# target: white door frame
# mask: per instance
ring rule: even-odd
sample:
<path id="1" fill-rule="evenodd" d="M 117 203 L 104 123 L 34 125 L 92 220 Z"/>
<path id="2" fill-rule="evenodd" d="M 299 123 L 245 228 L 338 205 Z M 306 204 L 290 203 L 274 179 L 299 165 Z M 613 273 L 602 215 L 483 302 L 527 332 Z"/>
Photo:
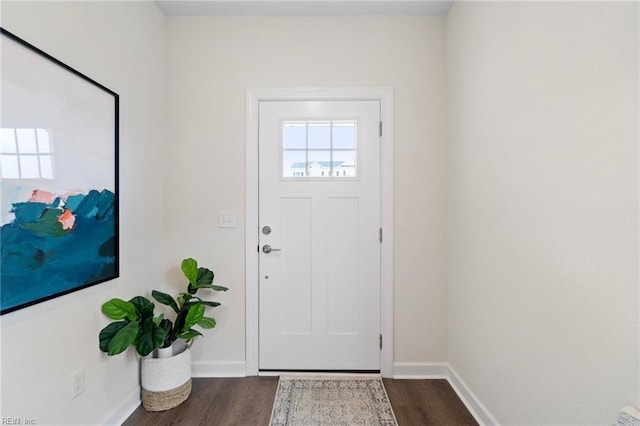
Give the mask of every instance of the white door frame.
<path id="1" fill-rule="evenodd" d="M 259 142 L 258 138 L 260 101 L 297 101 L 316 100 L 329 101 L 352 100 L 379 100 L 381 104 L 381 119 L 383 126 L 381 142 L 381 224 L 383 231 L 383 238 L 381 246 L 381 322 L 380 327 L 383 344 L 381 355 L 381 376 L 386 377 L 393 377 L 393 269 L 394 265 L 393 236 L 393 88 L 305 88 L 253 89 L 246 90 L 246 156 L 245 179 L 245 236 L 246 352 L 246 376 L 258 375 L 259 369 L 259 298 L 258 286 L 259 244 L 259 225 L 258 221 L 259 197 Z"/>

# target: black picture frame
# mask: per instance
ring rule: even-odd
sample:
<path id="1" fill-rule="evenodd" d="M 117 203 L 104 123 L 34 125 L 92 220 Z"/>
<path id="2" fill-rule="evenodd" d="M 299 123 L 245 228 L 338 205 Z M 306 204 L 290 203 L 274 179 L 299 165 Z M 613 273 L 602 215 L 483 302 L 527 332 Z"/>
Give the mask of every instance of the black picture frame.
<path id="1" fill-rule="evenodd" d="M 0 315 L 8 313 L 77 291 L 119 277 L 119 97 L 117 93 L 0 26 L 0 48 L 1 56 L 0 175 L 2 186 L 0 201 Z"/>

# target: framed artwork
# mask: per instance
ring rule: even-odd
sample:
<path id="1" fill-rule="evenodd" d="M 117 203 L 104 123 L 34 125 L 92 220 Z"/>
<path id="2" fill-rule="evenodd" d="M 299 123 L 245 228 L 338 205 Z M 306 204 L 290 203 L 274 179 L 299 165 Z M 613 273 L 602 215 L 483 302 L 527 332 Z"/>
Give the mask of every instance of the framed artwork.
<path id="1" fill-rule="evenodd" d="M 119 97 L 116 93 L 8 31 L 0 27 L 0 173 L 1 181 L 0 204 L 0 313 L 4 314 L 116 278 L 119 274 L 118 176 Z"/>

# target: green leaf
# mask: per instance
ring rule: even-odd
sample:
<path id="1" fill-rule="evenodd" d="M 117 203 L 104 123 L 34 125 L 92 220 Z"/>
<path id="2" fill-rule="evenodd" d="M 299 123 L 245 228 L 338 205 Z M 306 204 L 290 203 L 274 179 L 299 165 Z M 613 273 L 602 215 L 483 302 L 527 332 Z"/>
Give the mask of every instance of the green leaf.
<path id="1" fill-rule="evenodd" d="M 152 317 L 154 309 L 154 304 L 144 297 L 140 296 L 135 296 L 137 297 L 132 298 L 129 302 L 133 304 L 138 312 L 142 318 Z"/>
<path id="2" fill-rule="evenodd" d="M 173 327 L 173 325 L 171 321 L 167 319 L 163 319 L 160 324 L 159 326 L 165 331 L 165 338 L 162 347 L 166 347 L 170 345 L 170 344 L 174 342 L 171 340 L 171 335 Z"/>
<path id="3" fill-rule="evenodd" d="M 164 319 L 164 313 L 162 313 L 158 316 L 153 318 L 154 325 L 155 324 L 159 326 Z"/>
<path id="4" fill-rule="evenodd" d="M 168 319 L 162 319 L 162 320 L 159 325 L 161 327 L 167 331 L 167 333 L 170 332 L 173 326 L 173 323 Z"/>
<path id="5" fill-rule="evenodd" d="M 138 322 L 130 322 L 119 330 L 113 337 L 108 344 L 108 355 L 115 355 L 124 352 L 127 348 L 130 345 L 134 342 L 137 336 L 139 329 Z"/>
<path id="6" fill-rule="evenodd" d="M 188 279 L 191 284 L 195 284 L 198 276 L 198 268 L 197 261 L 191 258 L 187 258 L 182 261 L 181 268 L 185 277 Z"/>
<path id="7" fill-rule="evenodd" d="M 204 315 L 205 307 L 203 304 L 197 304 L 189 308 L 187 315 L 185 319 L 184 325 L 181 330 L 185 331 L 189 329 L 196 324 L 201 321 Z"/>
<path id="8" fill-rule="evenodd" d="M 146 356 L 151 353 L 154 349 L 159 347 L 163 344 L 165 337 L 165 330 L 161 327 L 155 324 L 152 318 L 148 318 L 143 324 L 141 331 L 138 335 L 136 349 L 141 356 Z"/>
<path id="9" fill-rule="evenodd" d="M 189 283 L 189 288 L 186 290 L 191 294 L 195 294 L 199 289 L 204 288 L 214 288 L 211 284 L 213 281 L 213 272 L 211 269 L 203 268 L 198 268 L 198 275 L 195 283 Z"/>
<path id="10" fill-rule="evenodd" d="M 173 298 L 173 297 L 165 293 L 156 290 L 152 290 L 152 297 L 160 303 L 164 305 L 170 306 L 176 313 L 179 313 L 179 308 L 176 302 Z"/>
<path id="11" fill-rule="evenodd" d="M 185 326 L 185 320 L 188 313 L 188 310 L 182 310 L 181 312 L 176 318 L 174 322 L 173 329 L 173 337 L 174 341 L 176 337 L 178 333 L 184 329 L 185 329 L 184 324 Z"/>
<path id="12" fill-rule="evenodd" d="M 198 268 L 197 278 L 195 284 L 195 286 L 199 289 L 201 285 L 210 284 L 213 282 L 214 278 L 214 274 L 210 269 L 206 268 Z"/>
<path id="13" fill-rule="evenodd" d="M 101 330 L 99 334 L 99 347 L 102 352 L 108 352 L 108 346 L 111 340 L 117 333 L 119 331 L 129 323 L 129 321 L 118 321 L 120 322 L 115 322 L 108 325 Z"/>
<path id="14" fill-rule="evenodd" d="M 202 336 L 202 334 L 196 330 L 192 329 L 183 332 L 178 335 L 177 337 L 182 339 L 189 340 L 194 338 L 198 336 Z"/>
<path id="15" fill-rule="evenodd" d="M 216 326 L 216 322 L 214 318 L 207 317 L 203 317 L 198 323 L 199 326 L 205 329 L 211 329 L 215 327 Z"/>
<path id="16" fill-rule="evenodd" d="M 204 301 L 199 299 L 198 301 L 190 302 L 185 304 L 184 306 L 188 308 L 192 306 L 198 304 L 202 304 L 211 307 L 216 307 L 222 305 L 218 302 L 208 301 Z"/>
<path id="17" fill-rule="evenodd" d="M 205 284 L 194 287 L 197 289 L 206 288 L 211 289 L 217 291 L 228 291 L 228 288 L 221 286 L 209 284 Z"/>
<path id="18" fill-rule="evenodd" d="M 131 321 L 137 320 L 136 307 L 131 303 L 118 298 L 114 298 L 106 302 L 102 306 L 102 311 L 105 315 L 114 320 L 127 319 Z"/>

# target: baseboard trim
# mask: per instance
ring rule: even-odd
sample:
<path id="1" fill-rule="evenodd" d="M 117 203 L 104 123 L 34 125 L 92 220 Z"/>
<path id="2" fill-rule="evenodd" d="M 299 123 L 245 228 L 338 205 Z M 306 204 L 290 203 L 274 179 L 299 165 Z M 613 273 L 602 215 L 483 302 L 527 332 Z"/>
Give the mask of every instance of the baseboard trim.
<path id="1" fill-rule="evenodd" d="M 448 363 L 431 363 L 409 362 L 395 362 L 393 369 L 393 379 L 443 379 L 447 380 L 466 407 L 478 423 L 483 426 L 498 426 L 499 423 L 479 400 L 457 373 Z"/>
<path id="2" fill-rule="evenodd" d="M 426 363 L 394 362 L 393 379 L 446 379 L 475 419 L 481 426 L 499 426 L 499 423 L 490 412 L 480 401 L 460 377 L 453 367 L 446 363 Z M 196 378 L 219 377 L 246 377 L 246 361 L 230 361 L 226 362 L 192 363 L 192 377 Z M 122 425 L 130 416 L 141 404 L 139 387 L 127 397 L 120 405 L 102 424 L 107 425 Z"/>
<path id="3" fill-rule="evenodd" d="M 393 365 L 393 379 L 446 379 L 448 376 L 448 364 L 444 363 L 430 363 L 408 362 L 395 362 Z"/>
<path id="4" fill-rule="evenodd" d="M 192 365 L 192 377 L 197 378 L 222 377 L 246 377 L 246 361 L 228 361 L 226 362 L 216 362 L 194 363 Z"/>
<path id="5" fill-rule="evenodd" d="M 484 426 L 498 426 L 499 422 L 495 418 L 489 411 L 480 401 L 461 378 L 453 368 L 454 367 L 448 366 L 449 374 L 448 381 L 454 390 L 478 423 Z"/>
<path id="6" fill-rule="evenodd" d="M 99 423 L 108 426 L 118 426 L 122 425 L 141 404 L 140 393 L 140 388 L 138 388 L 130 394 L 110 416 L 104 421 Z"/>

